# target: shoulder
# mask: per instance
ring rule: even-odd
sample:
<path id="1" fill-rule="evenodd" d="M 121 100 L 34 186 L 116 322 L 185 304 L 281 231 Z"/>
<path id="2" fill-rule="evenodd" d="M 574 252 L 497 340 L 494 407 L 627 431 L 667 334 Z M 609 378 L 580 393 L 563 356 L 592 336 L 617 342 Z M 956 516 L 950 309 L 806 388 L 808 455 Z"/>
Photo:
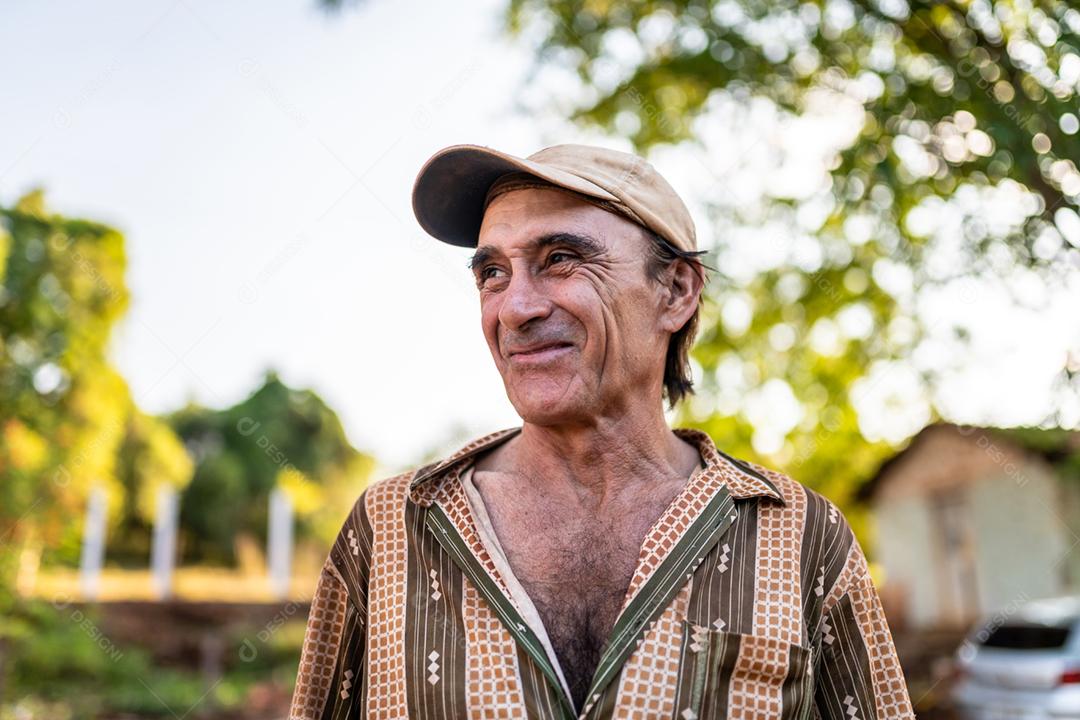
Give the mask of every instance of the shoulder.
<path id="1" fill-rule="evenodd" d="M 784 498 L 785 504 L 767 503 L 759 507 L 758 524 L 772 525 L 798 553 L 808 595 L 814 616 L 818 616 L 836 604 L 841 596 L 854 584 L 870 582 L 866 557 L 847 517 L 831 499 L 783 473 L 748 461 L 743 461 L 772 482 Z"/>
<path id="2" fill-rule="evenodd" d="M 831 499 L 784 473 L 755 463 L 743 460 L 749 466 L 772 482 L 783 498 L 785 504 L 769 503 L 760 512 L 777 515 L 780 522 L 790 523 L 798 529 L 803 543 L 811 543 L 813 551 L 819 553 L 819 560 L 828 565 L 843 565 L 853 545 L 857 542 L 852 528 L 845 514 Z"/>
<path id="3" fill-rule="evenodd" d="M 777 489 L 783 498 L 785 507 L 791 508 L 790 512 L 802 513 L 813 518 L 814 523 L 821 522 L 850 529 L 846 518 L 838 506 L 829 498 L 785 473 L 751 461 L 741 460 L 747 465 L 770 481 Z"/>
<path id="4" fill-rule="evenodd" d="M 354 501 L 333 543 L 330 554 L 336 565 L 350 564 L 369 557 L 375 533 L 396 515 L 401 513 L 408 493 L 409 482 L 414 472 L 410 471 L 379 480 L 368 485 Z"/>
<path id="5" fill-rule="evenodd" d="M 355 501 L 342 529 L 342 535 L 351 529 L 358 534 L 369 536 L 374 528 L 379 527 L 401 513 L 408 498 L 410 483 L 416 471 L 412 470 L 381 479 L 370 484 L 362 491 Z"/>
<path id="6" fill-rule="evenodd" d="M 426 506 L 439 496 L 440 481 L 450 475 L 453 468 L 484 450 L 493 448 L 519 431 L 515 427 L 475 438 L 454 452 L 424 465 L 377 481 L 369 485 L 357 498 L 341 532 L 346 534 L 350 528 L 358 533 L 362 532 L 369 533 L 387 524 L 399 521 L 410 501 Z"/>
<path id="7" fill-rule="evenodd" d="M 408 497 L 411 481 L 416 471 L 410 470 L 375 482 L 368 486 L 359 497 L 354 505 L 352 515 L 358 517 L 366 517 L 368 522 L 383 522 L 387 513 L 393 513 L 401 509 Z"/>

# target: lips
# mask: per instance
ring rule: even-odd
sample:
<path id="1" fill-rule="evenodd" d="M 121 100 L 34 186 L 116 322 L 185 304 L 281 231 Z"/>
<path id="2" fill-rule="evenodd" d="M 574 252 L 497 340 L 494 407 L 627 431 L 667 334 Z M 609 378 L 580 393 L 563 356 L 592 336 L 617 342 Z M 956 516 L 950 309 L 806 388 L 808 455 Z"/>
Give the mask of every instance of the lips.
<path id="1" fill-rule="evenodd" d="M 529 346 L 513 349 L 508 352 L 508 357 L 525 357 L 539 355 L 544 353 L 550 351 L 572 347 L 571 343 L 561 342 L 546 342 L 544 343 L 536 344 Z"/>

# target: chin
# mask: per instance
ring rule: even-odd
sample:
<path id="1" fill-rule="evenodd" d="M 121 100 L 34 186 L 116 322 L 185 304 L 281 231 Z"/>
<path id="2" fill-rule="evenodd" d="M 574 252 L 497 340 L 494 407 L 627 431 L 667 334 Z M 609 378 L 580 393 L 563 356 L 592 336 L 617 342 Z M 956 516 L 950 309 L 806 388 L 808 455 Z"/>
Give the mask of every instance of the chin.
<path id="1" fill-rule="evenodd" d="M 552 425 L 579 420 L 589 415 L 590 404 L 581 392 L 572 392 L 566 385 L 547 382 L 522 383 L 507 388 L 508 396 L 518 415 L 527 423 L 538 425 Z"/>

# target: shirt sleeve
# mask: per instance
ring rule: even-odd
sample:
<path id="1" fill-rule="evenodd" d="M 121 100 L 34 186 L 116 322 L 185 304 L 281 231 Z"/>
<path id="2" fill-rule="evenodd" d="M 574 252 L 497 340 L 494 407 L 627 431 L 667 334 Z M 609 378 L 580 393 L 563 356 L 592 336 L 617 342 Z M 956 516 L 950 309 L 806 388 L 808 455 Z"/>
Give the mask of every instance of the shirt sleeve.
<path id="1" fill-rule="evenodd" d="M 345 582 L 332 560 L 328 559 L 321 572 L 310 609 L 296 682 L 289 713 L 289 720 L 322 720 L 361 717 L 361 673 L 365 649 L 364 616 L 350 599 Z"/>
<path id="2" fill-rule="evenodd" d="M 857 540 L 853 537 L 844 567 L 825 600 L 819 626 L 820 647 L 816 679 L 815 702 L 818 718 L 848 720 L 852 718 L 888 720 L 915 718 L 904 677 L 880 600 L 871 578 L 865 556 Z"/>

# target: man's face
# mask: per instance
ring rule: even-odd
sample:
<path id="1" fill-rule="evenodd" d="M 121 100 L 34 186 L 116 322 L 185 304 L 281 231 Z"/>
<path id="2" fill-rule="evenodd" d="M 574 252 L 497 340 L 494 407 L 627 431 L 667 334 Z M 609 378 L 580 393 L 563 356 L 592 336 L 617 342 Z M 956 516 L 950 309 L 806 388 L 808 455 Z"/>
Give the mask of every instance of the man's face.
<path id="1" fill-rule="evenodd" d="M 524 421 L 541 425 L 595 422 L 605 416 L 615 416 L 630 403 L 655 394 L 658 403 L 668 338 L 672 330 L 666 311 L 667 289 L 646 274 L 647 241 L 637 224 L 558 190 L 530 188 L 511 191 L 497 197 L 486 209 L 472 266 L 480 293 L 483 331 L 511 402 Z"/>

